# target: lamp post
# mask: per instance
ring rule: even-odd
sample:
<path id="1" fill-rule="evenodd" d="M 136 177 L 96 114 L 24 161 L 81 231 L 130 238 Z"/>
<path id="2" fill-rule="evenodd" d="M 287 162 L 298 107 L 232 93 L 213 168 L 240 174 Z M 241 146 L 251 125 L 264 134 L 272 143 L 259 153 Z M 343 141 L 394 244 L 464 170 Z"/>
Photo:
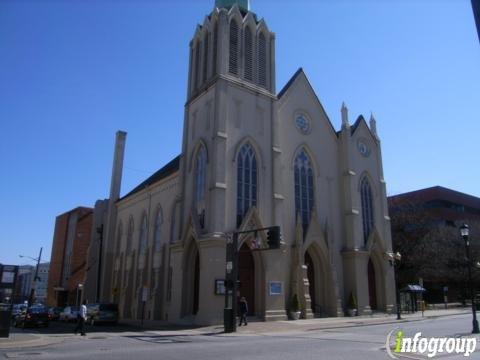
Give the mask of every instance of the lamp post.
<path id="1" fill-rule="evenodd" d="M 30 307 L 31 306 L 33 302 L 36 285 L 36 283 L 38 276 L 39 266 L 41 259 L 42 254 L 42 250 L 43 248 L 41 246 L 38 258 L 34 258 L 29 256 L 19 255 L 20 258 L 28 258 L 37 261 L 34 278 L 33 277 L 33 282 L 31 290 L 28 301 L 28 307 Z"/>
<path id="2" fill-rule="evenodd" d="M 387 253 L 389 264 L 393 267 L 394 271 L 394 280 L 396 295 L 396 304 L 397 316 L 397 320 L 401 320 L 401 310 L 400 297 L 398 285 L 397 281 L 396 270 L 398 264 L 401 260 L 402 255 L 398 252 L 394 254 L 393 252 L 388 252 L 390 253 Z"/>
<path id="3" fill-rule="evenodd" d="M 460 233 L 465 243 L 466 254 L 468 265 L 468 276 L 471 299 L 473 319 L 472 322 L 473 327 L 472 332 L 474 334 L 480 333 L 478 322 L 476 316 L 475 301 L 474 286 L 473 288 L 472 276 L 471 272 L 472 264 L 470 257 L 470 252 L 469 231 L 469 227 L 467 224 L 463 224 L 460 228 Z"/>

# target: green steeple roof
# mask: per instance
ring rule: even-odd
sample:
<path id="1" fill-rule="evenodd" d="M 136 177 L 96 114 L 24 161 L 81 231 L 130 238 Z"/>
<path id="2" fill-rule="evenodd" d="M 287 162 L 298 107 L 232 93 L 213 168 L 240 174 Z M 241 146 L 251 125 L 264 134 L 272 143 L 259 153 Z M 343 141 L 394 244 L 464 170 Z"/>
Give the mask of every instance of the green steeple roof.
<path id="1" fill-rule="evenodd" d="M 225 8 L 229 9 L 230 8 L 235 4 L 237 4 L 239 8 L 249 12 L 250 8 L 250 1 L 248 0 L 215 0 L 215 6 L 219 8 Z"/>

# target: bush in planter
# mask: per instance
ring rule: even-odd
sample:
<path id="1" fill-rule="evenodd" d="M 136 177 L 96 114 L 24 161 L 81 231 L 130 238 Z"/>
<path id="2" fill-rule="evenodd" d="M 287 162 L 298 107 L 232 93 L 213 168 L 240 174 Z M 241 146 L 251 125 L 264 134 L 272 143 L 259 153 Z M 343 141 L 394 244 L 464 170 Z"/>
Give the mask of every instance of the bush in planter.
<path id="1" fill-rule="evenodd" d="M 357 309 L 357 301 L 355 295 L 351 292 L 349 297 L 347 305 L 347 309 L 349 313 L 350 316 L 356 315 Z"/>
<path id="2" fill-rule="evenodd" d="M 291 301 L 290 307 L 290 311 L 293 312 L 298 312 L 299 310 L 299 302 L 297 294 L 294 294 Z"/>
<path id="3" fill-rule="evenodd" d="M 299 306 L 299 302 L 297 294 L 294 294 L 292 297 L 291 302 L 290 300 L 289 315 L 290 319 L 294 320 L 298 320 L 300 316 Z"/>

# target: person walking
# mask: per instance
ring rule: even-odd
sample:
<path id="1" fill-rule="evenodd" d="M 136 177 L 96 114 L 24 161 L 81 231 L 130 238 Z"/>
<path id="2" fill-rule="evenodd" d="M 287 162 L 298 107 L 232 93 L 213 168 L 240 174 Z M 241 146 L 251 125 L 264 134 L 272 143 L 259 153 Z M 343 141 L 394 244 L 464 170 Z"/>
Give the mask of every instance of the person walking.
<path id="1" fill-rule="evenodd" d="M 239 308 L 240 318 L 239 326 L 241 326 L 243 322 L 246 327 L 247 323 L 247 318 L 248 308 L 248 304 L 245 297 L 241 297 L 239 304 Z"/>
<path id="2" fill-rule="evenodd" d="M 79 309 L 79 311 L 77 317 L 77 324 L 74 331 L 76 335 L 78 332 L 80 330 L 81 336 L 85 336 L 85 324 L 87 316 L 86 300 L 83 300 L 82 304 Z"/>

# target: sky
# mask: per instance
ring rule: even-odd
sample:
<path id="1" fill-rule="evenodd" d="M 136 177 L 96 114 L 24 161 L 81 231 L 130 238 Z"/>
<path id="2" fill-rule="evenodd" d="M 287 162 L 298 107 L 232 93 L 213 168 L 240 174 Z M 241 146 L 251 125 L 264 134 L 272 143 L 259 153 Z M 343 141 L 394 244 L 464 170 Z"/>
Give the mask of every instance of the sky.
<path id="1" fill-rule="evenodd" d="M 93 206 L 96 199 L 108 198 L 115 132 L 120 129 L 128 132 L 122 186 L 123 195 L 180 153 L 188 67 L 188 45 L 196 27 L 213 8 L 214 0 L 30 0 L 0 0 L 0 263 L 27 264 L 33 262 L 18 258 L 20 254 L 35 257 L 43 246 L 43 260 L 49 260 L 56 216 L 78 206 Z M 303 68 L 335 128 L 340 129 L 340 106 L 345 100 L 352 122 L 362 113 L 367 120 L 373 111 L 382 143 L 383 162 L 388 195 L 439 185 L 480 197 L 479 139 L 480 125 L 480 45 L 469 0 L 251 0 L 251 8 L 276 34 L 276 78 L 278 92 L 299 67 Z"/>

